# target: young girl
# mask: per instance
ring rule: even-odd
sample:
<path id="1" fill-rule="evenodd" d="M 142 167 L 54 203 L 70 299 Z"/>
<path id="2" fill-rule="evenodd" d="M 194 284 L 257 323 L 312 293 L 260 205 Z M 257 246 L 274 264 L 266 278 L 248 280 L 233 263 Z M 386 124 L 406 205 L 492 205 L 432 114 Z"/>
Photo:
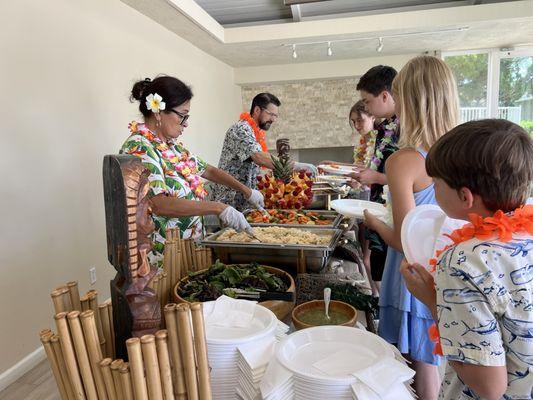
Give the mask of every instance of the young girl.
<path id="1" fill-rule="evenodd" d="M 375 118 L 366 109 L 363 100 L 358 100 L 352 107 L 349 113 L 349 122 L 356 134 L 356 144 L 354 147 L 353 160 L 353 164 L 348 164 L 331 161 L 322 161 L 321 164 L 356 165 L 363 169 L 369 168 L 375 152 L 376 143 L 376 139 L 378 132 L 375 128 Z M 372 291 L 373 296 L 378 296 L 380 284 L 383 268 L 378 266 L 371 268 L 371 256 L 370 243 L 361 223 L 359 233 L 359 239 L 362 243 L 363 255 L 363 261 Z M 361 189 L 362 185 L 353 179 L 349 184 L 355 189 Z"/>
<path id="2" fill-rule="evenodd" d="M 327 160 L 321 161 L 320 164 L 326 164 L 349 165 L 370 163 L 370 159 L 374 153 L 374 149 L 376 136 L 376 132 L 374 129 L 375 118 L 365 109 L 365 105 L 363 101 L 359 100 L 351 107 L 349 114 L 349 123 L 355 134 L 355 142 L 353 160 L 353 164 L 339 162 Z"/>
<path id="3" fill-rule="evenodd" d="M 396 106 L 396 113 L 400 120 L 400 149 L 387 159 L 385 167 L 392 207 L 394 228 L 392 229 L 365 210 L 365 223 L 371 229 L 376 231 L 389 246 L 381 288 L 379 334 L 389 342 L 395 344 L 401 352 L 410 358 L 416 371 L 415 388 L 420 400 L 432 400 L 437 398 L 439 386 L 438 366 L 440 361 L 439 357 L 433 354 L 433 344 L 428 337 L 428 330 L 433 322 L 432 315 L 428 308 L 409 293 L 399 271 L 400 264 L 404 257 L 401 244 L 401 225 L 406 214 L 417 205 L 426 204 L 436 204 L 432 179 L 427 174 L 425 168 L 425 158 L 430 147 L 443 135 L 457 124 L 459 114 L 457 89 L 453 75 L 449 67 L 440 59 L 428 56 L 420 56 L 409 61 L 394 80 L 392 90 Z"/>

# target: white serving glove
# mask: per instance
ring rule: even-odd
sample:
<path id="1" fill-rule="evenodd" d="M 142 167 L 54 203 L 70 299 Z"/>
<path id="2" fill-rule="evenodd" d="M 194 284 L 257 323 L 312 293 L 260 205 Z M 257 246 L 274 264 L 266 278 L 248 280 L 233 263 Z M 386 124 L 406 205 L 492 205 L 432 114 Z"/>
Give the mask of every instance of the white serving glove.
<path id="1" fill-rule="evenodd" d="M 294 162 L 294 170 L 303 170 L 307 172 L 311 172 L 313 176 L 317 176 L 318 174 L 318 170 L 316 166 L 312 164 L 308 163 L 306 163 Z"/>
<path id="2" fill-rule="evenodd" d="M 244 230 L 251 231 L 252 229 L 250 225 L 242 213 L 230 206 L 228 206 L 219 214 L 219 218 L 224 225 L 232 228 L 239 232 Z"/>
<path id="3" fill-rule="evenodd" d="M 263 210 L 265 205 L 264 202 L 264 198 L 263 194 L 259 191 L 254 189 L 252 189 L 251 194 L 247 200 L 254 207 L 262 211 Z"/>

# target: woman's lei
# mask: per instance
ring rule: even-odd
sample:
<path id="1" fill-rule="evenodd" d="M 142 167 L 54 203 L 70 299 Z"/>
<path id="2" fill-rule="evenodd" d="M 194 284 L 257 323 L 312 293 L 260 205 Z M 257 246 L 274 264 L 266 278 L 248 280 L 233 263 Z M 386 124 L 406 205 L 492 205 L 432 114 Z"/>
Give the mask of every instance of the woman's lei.
<path id="1" fill-rule="evenodd" d="M 147 128 L 145 124 L 139 124 L 135 121 L 129 124 L 130 133 L 135 134 L 140 134 L 148 140 L 155 143 L 156 149 L 160 151 L 162 158 L 169 162 L 173 166 L 174 170 L 169 170 L 165 168 L 165 174 L 171 176 L 175 176 L 176 172 L 180 174 L 185 179 L 186 183 L 196 196 L 203 200 L 208 194 L 204 187 L 203 181 L 198 174 L 198 168 L 196 160 L 190 156 L 190 153 L 184 149 L 180 142 L 180 146 L 183 150 L 179 158 L 173 147 L 177 144 L 172 140 L 164 142 L 156 135 Z"/>

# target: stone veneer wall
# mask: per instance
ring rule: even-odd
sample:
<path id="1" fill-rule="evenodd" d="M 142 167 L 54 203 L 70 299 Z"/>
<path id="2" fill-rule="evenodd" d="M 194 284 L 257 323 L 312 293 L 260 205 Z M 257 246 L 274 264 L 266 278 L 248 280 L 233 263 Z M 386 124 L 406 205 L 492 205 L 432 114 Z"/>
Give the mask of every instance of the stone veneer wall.
<path id="1" fill-rule="evenodd" d="M 282 137 L 288 137 L 292 148 L 297 149 L 354 146 L 354 134 L 349 124 L 348 115 L 350 108 L 359 98 L 356 88 L 358 77 L 349 78 L 320 80 L 314 80 L 246 85 L 242 86 L 243 109 L 249 111 L 253 97 L 260 92 L 269 92 L 277 96 L 282 104 L 280 108 L 280 117 L 267 133 L 267 144 L 269 149 L 275 149 L 275 140 Z"/>

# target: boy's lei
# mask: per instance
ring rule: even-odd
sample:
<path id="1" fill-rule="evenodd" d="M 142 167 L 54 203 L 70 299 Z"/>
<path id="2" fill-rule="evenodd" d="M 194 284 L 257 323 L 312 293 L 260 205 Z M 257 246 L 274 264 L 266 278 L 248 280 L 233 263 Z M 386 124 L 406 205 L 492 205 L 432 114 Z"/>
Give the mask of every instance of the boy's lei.
<path id="1" fill-rule="evenodd" d="M 436 250 L 436 258 L 449 248 L 458 244 L 469 240 L 475 238 L 482 240 L 497 239 L 503 242 L 509 242 L 515 233 L 525 233 L 529 235 L 533 235 L 533 205 L 525 205 L 518 208 L 513 212 L 506 214 L 499 209 L 492 217 L 482 217 L 476 214 L 469 214 L 470 223 L 469 223 L 447 235 L 454 243 L 447 246 L 440 250 Z M 435 343 L 434 354 L 443 355 L 438 328 L 434 323 L 429 329 L 429 337 Z M 437 259 L 433 258 L 429 262 L 435 272 Z"/>
<path id="2" fill-rule="evenodd" d="M 399 120 L 396 116 L 384 126 L 384 135 L 379 144 L 375 150 L 375 153 L 371 159 L 371 163 L 370 168 L 377 171 L 382 162 L 383 158 L 383 152 L 386 147 L 394 142 L 396 136 L 398 131 Z"/>

